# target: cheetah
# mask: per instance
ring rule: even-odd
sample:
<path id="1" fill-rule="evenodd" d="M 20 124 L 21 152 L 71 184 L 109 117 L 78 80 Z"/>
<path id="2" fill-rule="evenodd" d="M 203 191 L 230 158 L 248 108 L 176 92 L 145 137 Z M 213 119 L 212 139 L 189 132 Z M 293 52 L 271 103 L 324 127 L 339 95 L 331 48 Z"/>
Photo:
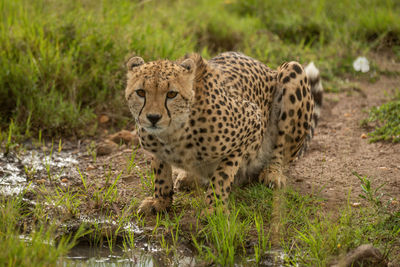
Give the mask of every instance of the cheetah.
<path id="1" fill-rule="evenodd" d="M 153 154 L 151 167 L 155 175 L 154 195 L 143 200 L 138 212 L 147 213 L 163 211 L 171 206 L 174 192 L 184 186 L 193 185 L 196 180 L 207 186 L 206 202 L 211 212 L 217 201 L 225 204 L 233 185 L 241 185 L 255 181 L 278 188 L 285 186 L 286 180 L 284 173 L 285 167 L 305 150 L 312 137 L 318 120 L 320 107 L 322 103 L 322 86 L 318 69 L 312 64 L 305 69 L 297 62 L 284 63 L 277 70 L 273 70 L 257 60 L 237 52 L 225 52 L 209 60 L 204 59 L 198 54 L 190 54 L 177 61 L 161 60 L 146 63 L 141 57 L 133 56 L 127 62 L 127 83 L 125 95 L 130 110 L 136 122 L 139 137 L 142 148 Z M 181 176 L 173 184 L 172 173 L 172 165 L 187 172 Z"/>

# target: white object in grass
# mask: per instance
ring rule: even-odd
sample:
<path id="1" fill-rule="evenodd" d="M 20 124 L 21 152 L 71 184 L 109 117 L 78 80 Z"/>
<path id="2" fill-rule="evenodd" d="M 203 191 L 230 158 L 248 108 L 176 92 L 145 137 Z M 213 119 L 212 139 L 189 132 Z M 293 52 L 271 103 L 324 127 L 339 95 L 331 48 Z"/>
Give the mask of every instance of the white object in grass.
<path id="1" fill-rule="evenodd" d="M 356 71 L 360 71 L 364 73 L 369 71 L 370 69 L 369 65 L 369 61 L 364 57 L 358 57 L 353 63 L 353 67 Z"/>

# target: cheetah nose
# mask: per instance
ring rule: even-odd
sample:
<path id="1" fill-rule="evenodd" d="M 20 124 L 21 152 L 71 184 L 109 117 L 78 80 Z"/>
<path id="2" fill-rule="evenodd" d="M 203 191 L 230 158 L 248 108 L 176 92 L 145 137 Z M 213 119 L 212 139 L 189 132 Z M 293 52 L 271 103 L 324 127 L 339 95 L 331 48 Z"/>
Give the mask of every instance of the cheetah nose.
<path id="1" fill-rule="evenodd" d="M 152 126 L 156 125 L 156 123 L 160 120 L 162 116 L 157 114 L 147 114 L 146 116 L 149 121 L 154 125 Z"/>

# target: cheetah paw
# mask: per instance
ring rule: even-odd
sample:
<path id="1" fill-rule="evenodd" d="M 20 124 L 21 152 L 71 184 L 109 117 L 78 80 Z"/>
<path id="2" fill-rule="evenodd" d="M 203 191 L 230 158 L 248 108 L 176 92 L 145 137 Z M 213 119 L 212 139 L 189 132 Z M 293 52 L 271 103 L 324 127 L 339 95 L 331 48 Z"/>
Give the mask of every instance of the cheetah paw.
<path id="1" fill-rule="evenodd" d="M 153 197 L 149 197 L 145 199 L 144 199 L 140 205 L 138 209 L 138 213 L 141 214 L 147 214 L 145 215 L 151 214 L 155 214 L 155 213 L 163 211 L 170 207 L 172 203 L 172 199 L 171 198 L 161 199 L 157 199 Z"/>
<path id="2" fill-rule="evenodd" d="M 285 187 L 286 185 L 286 176 L 280 171 L 272 169 L 271 171 L 271 169 L 266 172 L 264 171 L 260 174 L 259 179 L 263 184 L 271 188 L 280 189 Z"/>

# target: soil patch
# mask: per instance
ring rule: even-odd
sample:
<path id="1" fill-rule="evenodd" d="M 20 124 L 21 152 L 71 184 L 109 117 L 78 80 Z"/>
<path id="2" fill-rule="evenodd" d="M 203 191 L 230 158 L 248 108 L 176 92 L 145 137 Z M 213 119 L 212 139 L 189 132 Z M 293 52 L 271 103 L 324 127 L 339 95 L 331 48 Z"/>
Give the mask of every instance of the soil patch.
<path id="1" fill-rule="evenodd" d="M 390 95 L 395 89 L 399 89 L 400 77 L 396 76 L 392 77 L 382 76 L 374 83 L 370 83 L 365 79 L 353 80 L 357 85 L 357 90 L 350 89 L 340 93 L 325 93 L 321 119 L 317 128 L 315 136 L 311 143 L 309 151 L 301 158 L 289 167 L 289 185 L 303 193 L 320 192 L 321 196 L 326 199 L 328 208 L 335 208 L 345 203 L 350 195 L 350 201 L 360 201 L 358 195 L 362 192 L 359 179 L 351 173 L 356 172 L 363 176 L 367 176 L 375 188 L 384 184 L 381 192 L 396 199 L 400 199 L 400 144 L 386 143 L 369 143 L 366 133 L 370 130 L 362 127 L 360 122 L 368 116 L 367 112 L 371 107 L 380 105 L 390 99 Z M 400 70 L 400 65 L 392 62 L 386 63 L 382 67 L 390 66 L 390 71 Z"/>

